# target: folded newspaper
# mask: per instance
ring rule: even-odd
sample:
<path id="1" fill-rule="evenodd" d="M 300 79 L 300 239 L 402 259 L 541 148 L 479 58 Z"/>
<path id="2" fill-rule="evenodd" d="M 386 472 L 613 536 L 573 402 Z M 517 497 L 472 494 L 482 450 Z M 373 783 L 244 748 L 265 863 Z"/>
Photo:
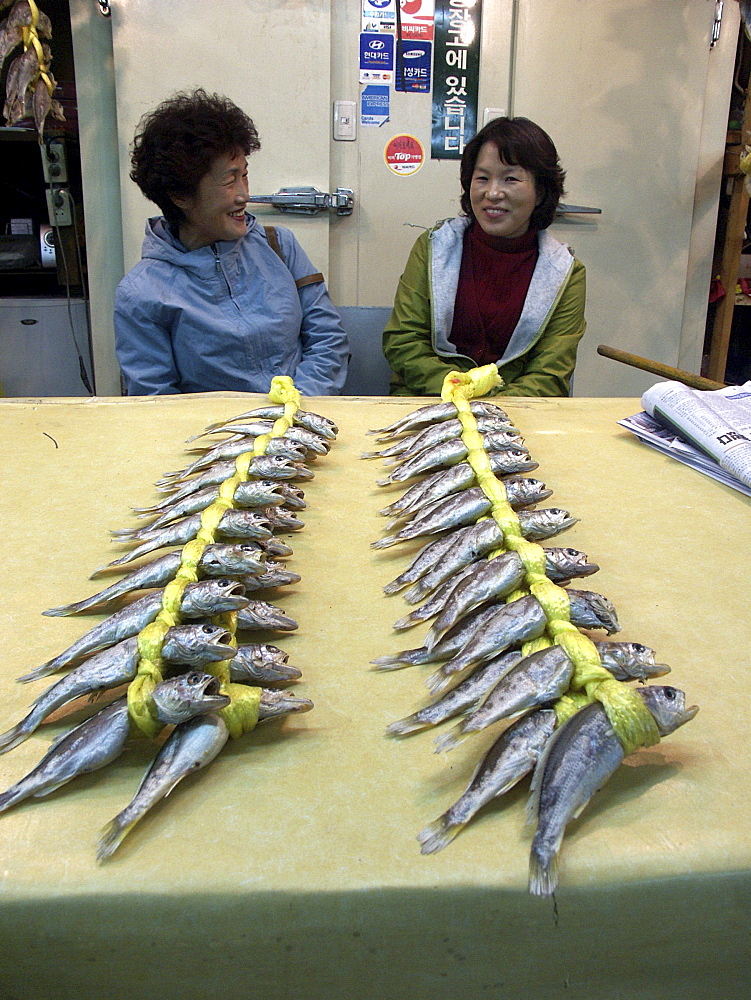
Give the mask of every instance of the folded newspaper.
<path id="1" fill-rule="evenodd" d="M 751 382 L 709 391 L 692 389 L 679 382 L 668 381 L 656 384 L 644 393 L 641 401 L 645 411 L 617 422 L 646 444 L 751 497 Z"/>

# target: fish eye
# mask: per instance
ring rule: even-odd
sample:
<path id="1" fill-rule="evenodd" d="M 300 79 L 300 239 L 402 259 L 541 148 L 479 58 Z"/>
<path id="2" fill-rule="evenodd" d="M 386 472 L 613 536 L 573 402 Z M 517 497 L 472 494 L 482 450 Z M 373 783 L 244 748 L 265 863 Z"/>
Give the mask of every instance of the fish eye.
<path id="1" fill-rule="evenodd" d="M 564 552 L 567 556 L 572 558 L 577 556 L 578 555 L 577 551 L 571 548 L 567 548 L 563 550 L 565 551 Z"/>
<path id="2" fill-rule="evenodd" d="M 218 580 L 217 581 L 217 585 L 220 587 L 224 587 L 229 586 L 232 581 L 231 581 L 227 578 L 222 578 Z"/>
<path id="3" fill-rule="evenodd" d="M 672 687 L 666 686 L 664 692 L 666 699 L 671 700 L 675 700 L 677 693 L 676 689 Z"/>
<path id="4" fill-rule="evenodd" d="M 202 626 L 202 630 L 203 634 L 212 634 L 216 627 L 206 624 Z"/>
<path id="5" fill-rule="evenodd" d="M 186 682 L 189 684 L 194 685 L 200 682 L 202 676 L 199 672 L 193 671 L 186 675 Z"/>
<path id="6" fill-rule="evenodd" d="M 632 646 L 633 650 L 637 653 L 642 653 L 646 651 L 646 647 L 639 643 L 633 643 Z"/>

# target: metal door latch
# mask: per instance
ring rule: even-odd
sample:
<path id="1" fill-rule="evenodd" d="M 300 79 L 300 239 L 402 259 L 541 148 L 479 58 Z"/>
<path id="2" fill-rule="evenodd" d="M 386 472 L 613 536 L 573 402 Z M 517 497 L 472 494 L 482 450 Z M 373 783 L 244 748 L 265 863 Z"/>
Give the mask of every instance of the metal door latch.
<path id="1" fill-rule="evenodd" d="M 564 204 L 565 203 L 559 203 L 556 209 L 556 215 L 571 214 L 601 214 L 602 210 L 598 208 Z"/>
<path id="2" fill-rule="evenodd" d="M 253 195 L 248 198 L 249 203 L 270 204 L 279 211 L 296 214 L 316 214 L 324 210 L 334 209 L 337 215 L 348 215 L 352 214 L 354 202 L 353 190 L 345 188 L 337 188 L 333 193 L 325 193 L 312 186 L 304 186 L 292 188 L 283 188 L 273 195 Z"/>

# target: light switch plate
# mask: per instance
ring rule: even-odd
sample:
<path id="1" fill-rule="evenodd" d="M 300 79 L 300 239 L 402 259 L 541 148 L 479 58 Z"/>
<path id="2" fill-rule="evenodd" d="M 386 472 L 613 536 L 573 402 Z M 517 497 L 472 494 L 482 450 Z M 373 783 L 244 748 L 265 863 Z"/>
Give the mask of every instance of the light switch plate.
<path id="1" fill-rule="evenodd" d="M 483 111 L 483 119 L 482 123 L 483 127 L 496 118 L 506 116 L 506 110 L 502 108 L 485 107 Z"/>
<path id="2" fill-rule="evenodd" d="M 334 102 L 333 119 L 333 139 L 339 141 L 354 141 L 356 138 L 356 101 L 351 101 L 338 100 Z"/>

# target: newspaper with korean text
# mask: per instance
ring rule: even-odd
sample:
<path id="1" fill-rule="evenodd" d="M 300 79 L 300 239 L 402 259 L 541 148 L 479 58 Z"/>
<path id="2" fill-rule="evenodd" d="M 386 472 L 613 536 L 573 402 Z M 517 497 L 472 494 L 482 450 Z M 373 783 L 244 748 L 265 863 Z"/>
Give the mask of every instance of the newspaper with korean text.
<path id="1" fill-rule="evenodd" d="M 641 401 L 645 412 L 617 421 L 648 445 L 751 497 L 751 380 L 740 386 L 731 386 L 709 391 L 692 389 L 679 382 L 669 381 L 656 384 L 644 393 Z"/>

